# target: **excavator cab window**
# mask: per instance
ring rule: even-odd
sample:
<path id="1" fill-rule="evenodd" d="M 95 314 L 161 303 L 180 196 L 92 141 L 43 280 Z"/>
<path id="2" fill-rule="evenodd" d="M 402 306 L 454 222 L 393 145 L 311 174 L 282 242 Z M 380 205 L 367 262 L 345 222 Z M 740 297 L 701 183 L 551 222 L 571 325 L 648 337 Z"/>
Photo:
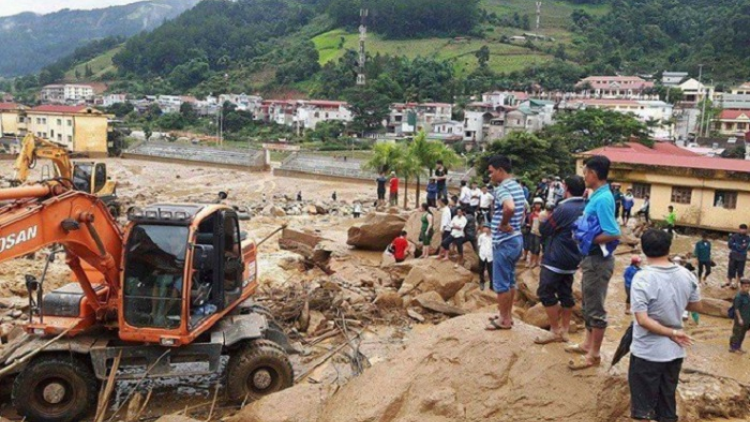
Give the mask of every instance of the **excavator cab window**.
<path id="1" fill-rule="evenodd" d="M 92 167 L 90 164 L 75 164 L 73 172 L 73 183 L 76 190 L 82 192 L 91 193 L 91 189 Z"/>
<path id="2" fill-rule="evenodd" d="M 217 263 L 215 250 L 218 245 L 216 233 L 218 222 L 218 214 L 214 214 L 200 222 L 195 237 L 195 246 L 193 257 L 193 266 L 191 279 L 190 322 L 190 328 L 194 327 L 206 317 L 211 315 L 218 311 L 220 303 L 218 296 L 219 290 L 216 286 L 217 277 L 216 273 Z M 200 265 L 196 264 L 198 260 L 202 261 Z"/>
<path id="3" fill-rule="evenodd" d="M 106 164 L 102 163 L 95 163 L 94 180 L 94 190 L 89 193 L 95 194 L 103 189 L 107 182 L 107 173 Z"/>
<path id="4" fill-rule="evenodd" d="M 124 299 L 125 319 L 127 323 L 135 327 L 175 329 L 181 326 L 183 278 L 188 236 L 188 227 L 175 226 L 147 225 L 143 224 L 134 227 L 128 240 L 125 266 Z"/>
<path id="5" fill-rule="evenodd" d="M 244 271 L 241 253 L 240 234 L 238 220 L 236 213 L 228 211 L 222 211 L 223 229 L 223 289 L 225 306 L 228 306 L 235 301 L 241 296 L 242 286 L 242 276 Z"/>

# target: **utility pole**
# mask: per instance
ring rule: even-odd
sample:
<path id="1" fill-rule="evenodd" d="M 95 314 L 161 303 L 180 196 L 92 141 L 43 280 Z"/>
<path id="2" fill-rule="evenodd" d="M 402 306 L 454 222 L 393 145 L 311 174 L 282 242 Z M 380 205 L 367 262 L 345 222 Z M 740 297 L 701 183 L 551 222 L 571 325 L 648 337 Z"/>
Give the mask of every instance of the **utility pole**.
<path id="1" fill-rule="evenodd" d="M 701 116 L 701 120 L 703 131 L 703 136 L 708 138 L 709 130 L 710 120 L 706 113 L 706 108 L 708 100 L 708 89 L 704 86 L 704 97 L 702 111 Z M 713 81 L 711 80 L 708 82 L 713 83 Z M 704 117 L 705 119 L 705 123 L 703 123 Z"/>
<path id="2" fill-rule="evenodd" d="M 542 1 L 537 1 L 536 4 L 536 31 L 538 32 L 540 29 L 541 13 Z"/>
<path id="3" fill-rule="evenodd" d="M 703 64 L 699 64 L 699 93 L 703 91 L 702 76 L 702 74 Z M 697 137 L 702 135 L 703 125 L 703 114 L 702 112 L 701 117 L 699 123 L 699 128 L 697 133 Z M 705 110 L 705 93 L 704 95 L 704 100 L 703 105 Z"/>
<path id="4" fill-rule="evenodd" d="M 361 9 L 360 11 L 361 23 L 359 29 L 360 34 L 359 39 L 359 65 L 357 79 L 356 84 L 360 86 L 364 86 L 366 84 L 365 71 L 366 54 L 365 51 L 365 43 L 367 32 L 366 22 L 366 18 L 368 15 L 368 9 Z"/>

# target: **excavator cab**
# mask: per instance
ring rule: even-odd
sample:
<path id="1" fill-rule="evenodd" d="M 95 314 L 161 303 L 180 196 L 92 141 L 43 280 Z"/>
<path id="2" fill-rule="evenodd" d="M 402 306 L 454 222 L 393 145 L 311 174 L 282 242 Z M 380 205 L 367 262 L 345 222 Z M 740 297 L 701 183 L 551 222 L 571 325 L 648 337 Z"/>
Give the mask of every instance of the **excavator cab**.
<path id="1" fill-rule="evenodd" d="M 212 324 L 212 320 L 228 311 L 254 290 L 255 271 L 249 266 L 255 267 L 254 244 L 242 245 L 237 212 L 232 209 L 220 206 L 174 205 L 156 205 L 143 210 L 133 209 L 128 216 L 131 222 L 125 246 L 121 338 L 169 345 L 188 343 Z"/>

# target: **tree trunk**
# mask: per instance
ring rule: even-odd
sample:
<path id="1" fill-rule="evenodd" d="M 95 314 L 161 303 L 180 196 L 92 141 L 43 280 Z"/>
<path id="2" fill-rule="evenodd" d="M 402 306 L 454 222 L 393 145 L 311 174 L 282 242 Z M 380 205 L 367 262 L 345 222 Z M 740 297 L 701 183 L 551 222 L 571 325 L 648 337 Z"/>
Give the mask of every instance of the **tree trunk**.
<path id="1" fill-rule="evenodd" d="M 420 198 L 421 188 L 420 181 L 420 177 L 418 174 L 416 182 L 416 200 L 415 207 L 418 208 L 420 207 Z"/>
<path id="2" fill-rule="evenodd" d="M 404 180 L 404 203 L 403 208 L 406 209 L 407 209 L 408 201 L 408 177 L 405 177 Z"/>

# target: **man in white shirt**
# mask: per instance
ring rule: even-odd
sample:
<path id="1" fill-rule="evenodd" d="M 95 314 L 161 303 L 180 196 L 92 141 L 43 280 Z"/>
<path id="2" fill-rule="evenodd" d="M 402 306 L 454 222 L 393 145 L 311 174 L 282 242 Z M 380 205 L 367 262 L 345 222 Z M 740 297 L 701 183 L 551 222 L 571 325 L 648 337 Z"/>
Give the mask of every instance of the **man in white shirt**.
<path id="1" fill-rule="evenodd" d="M 449 208 L 447 199 L 441 197 L 438 202 L 441 211 L 440 226 L 442 235 L 441 240 L 441 248 L 437 256 L 441 259 L 447 259 L 449 251 L 450 245 L 452 243 L 451 234 L 451 226 L 452 216 L 450 206 Z"/>
<path id="2" fill-rule="evenodd" d="M 478 187 L 476 182 L 472 182 L 470 192 L 470 205 L 469 212 L 474 213 L 478 210 L 480 203 L 482 192 Z"/>
<path id="3" fill-rule="evenodd" d="M 458 208 L 456 216 L 451 220 L 451 227 L 450 238 L 455 246 L 458 253 L 458 258 L 455 267 L 456 268 L 463 265 L 463 247 L 465 236 L 464 230 L 467 224 L 467 220 L 465 216 L 464 208 Z M 442 247 L 446 248 L 445 243 Z M 449 248 L 450 244 L 446 247 Z M 445 258 L 447 260 L 447 254 Z"/>
<path id="4" fill-rule="evenodd" d="M 480 199 L 480 203 L 479 207 L 480 213 L 482 218 L 480 224 L 484 224 L 486 222 L 490 222 L 492 218 L 492 208 L 494 200 L 494 195 L 486 185 L 481 188 L 482 193 Z"/>
<path id="5" fill-rule="evenodd" d="M 463 208 L 470 206 L 471 198 L 471 189 L 467 185 L 467 181 L 461 181 L 461 187 L 459 195 L 459 206 Z"/>
<path id="6" fill-rule="evenodd" d="M 492 290 L 493 258 L 493 250 L 491 229 L 489 220 L 487 221 L 482 228 L 482 232 L 479 236 L 477 241 L 478 245 L 480 283 L 480 290 L 485 290 L 485 269 L 489 277 L 490 283 L 490 287 Z"/>

